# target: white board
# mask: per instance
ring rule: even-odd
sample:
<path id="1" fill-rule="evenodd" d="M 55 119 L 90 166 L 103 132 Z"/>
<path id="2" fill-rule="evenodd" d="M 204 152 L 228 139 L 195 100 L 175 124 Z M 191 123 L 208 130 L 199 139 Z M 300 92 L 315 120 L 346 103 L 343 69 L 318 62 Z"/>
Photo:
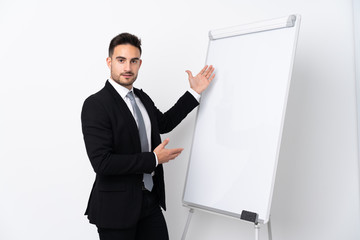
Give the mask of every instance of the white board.
<path id="1" fill-rule="evenodd" d="M 300 16 L 291 15 L 287 17 L 229 28 L 211 31 L 207 59 L 206 63 L 214 65 L 216 76 L 211 85 L 202 95 L 200 106 L 198 110 L 195 129 L 183 196 L 183 205 L 190 207 L 194 207 L 239 218 L 243 210 L 253 212 L 258 214 L 260 222 L 266 223 L 269 219 L 272 195 L 275 179 L 280 147 L 287 100 L 300 21 Z"/>

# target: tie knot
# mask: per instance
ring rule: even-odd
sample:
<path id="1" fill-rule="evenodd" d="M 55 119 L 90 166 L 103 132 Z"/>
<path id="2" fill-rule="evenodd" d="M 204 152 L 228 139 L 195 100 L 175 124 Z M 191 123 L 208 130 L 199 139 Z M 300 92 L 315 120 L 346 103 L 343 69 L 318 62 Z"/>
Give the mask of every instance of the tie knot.
<path id="1" fill-rule="evenodd" d="M 132 101 L 134 101 L 135 100 L 134 95 L 132 91 L 129 91 L 126 96 L 127 97 Z"/>

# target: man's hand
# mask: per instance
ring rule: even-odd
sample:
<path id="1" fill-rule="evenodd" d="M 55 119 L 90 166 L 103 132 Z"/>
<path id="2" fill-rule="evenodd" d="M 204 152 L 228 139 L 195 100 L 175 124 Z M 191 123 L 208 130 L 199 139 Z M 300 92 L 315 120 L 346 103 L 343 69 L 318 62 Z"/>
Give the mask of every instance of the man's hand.
<path id="1" fill-rule="evenodd" d="M 177 157 L 183 150 L 183 148 L 169 149 L 165 149 L 165 146 L 169 143 L 169 139 L 168 138 L 166 139 L 154 149 L 154 153 L 155 153 L 158 159 L 158 164 L 166 163 L 167 162 Z"/>
<path id="2" fill-rule="evenodd" d="M 209 68 L 208 68 L 207 64 L 194 78 L 190 70 L 185 71 L 188 73 L 189 78 L 190 87 L 194 90 L 199 94 L 201 94 L 208 86 L 215 76 L 215 74 L 213 74 L 214 70 L 215 70 L 211 64 Z"/>

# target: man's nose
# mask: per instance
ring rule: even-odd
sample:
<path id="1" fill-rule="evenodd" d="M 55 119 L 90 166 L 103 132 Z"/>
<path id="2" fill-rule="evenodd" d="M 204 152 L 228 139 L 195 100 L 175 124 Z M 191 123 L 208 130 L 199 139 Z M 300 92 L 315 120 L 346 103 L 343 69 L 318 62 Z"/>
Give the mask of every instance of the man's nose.
<path id="1" fill-rule="evenodd" d="M 126 72 L 131 71 L 131 66 L 130 62 L 127 61 L 124 65 L 125 65 L 124 68 L 124 69 Z"/>

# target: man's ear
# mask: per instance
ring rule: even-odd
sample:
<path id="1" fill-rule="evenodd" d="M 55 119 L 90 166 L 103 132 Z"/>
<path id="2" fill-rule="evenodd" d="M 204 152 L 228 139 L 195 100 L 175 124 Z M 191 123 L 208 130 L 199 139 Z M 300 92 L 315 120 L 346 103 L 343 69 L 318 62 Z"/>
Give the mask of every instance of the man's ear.
<path id="1" fill-rule="evenodd" d="M 110 70 L 111 68 L 111 62 L 112 64 L 111 59 L 112 58 L 108 57 L 106 59 L 107 65 L 109 68 Z"/>

